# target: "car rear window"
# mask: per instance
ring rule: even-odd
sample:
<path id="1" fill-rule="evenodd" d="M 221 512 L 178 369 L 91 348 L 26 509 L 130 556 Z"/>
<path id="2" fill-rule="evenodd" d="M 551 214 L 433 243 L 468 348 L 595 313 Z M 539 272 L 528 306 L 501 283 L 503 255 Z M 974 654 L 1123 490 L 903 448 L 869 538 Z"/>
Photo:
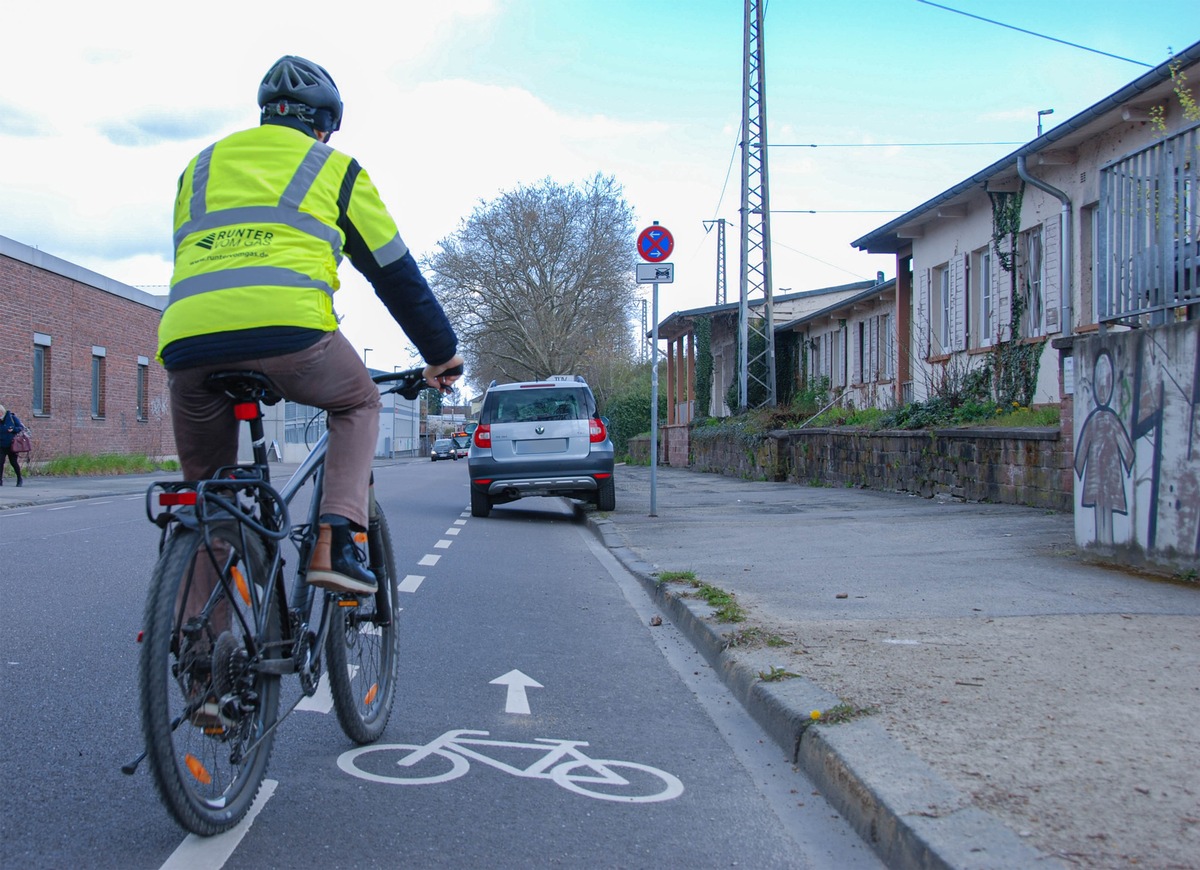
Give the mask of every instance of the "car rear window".
<path id="1" fill-rule="evenodd" d="M 498 391 L 490 394 L 483 413 L 484 422 L 497 423 L 542 422 L 547 421 L 588 419 L 591 415 L 589 397 L 586 391 L 576 388 L 549 387 Z"/>

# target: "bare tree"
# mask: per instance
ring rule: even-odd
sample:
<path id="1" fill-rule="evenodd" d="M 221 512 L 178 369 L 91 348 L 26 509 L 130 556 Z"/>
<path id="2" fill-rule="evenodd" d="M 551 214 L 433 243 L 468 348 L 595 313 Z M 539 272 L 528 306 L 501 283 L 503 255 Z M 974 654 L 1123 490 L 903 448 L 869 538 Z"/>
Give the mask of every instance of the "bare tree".
<path id="1" fill-rule="evenodd" d="M 598 174 L 580 186 L 560 184 L 549 179 L 505 193 L 491 202 L 482 202 L 452 235 L 440 241 L 436 252 L 422 264 L 459 335 L 460 345 L 472 381 L 481 388 L 494 379 L 507 381 L 535 379 L 555 374 L 582 374 L 591 381 L 605 372 L 612 357 L 631 358 L 635 347 L 631 327 L 636 285 L 633 281 L 634 229 L 632 212 L 616 179 Z"/>

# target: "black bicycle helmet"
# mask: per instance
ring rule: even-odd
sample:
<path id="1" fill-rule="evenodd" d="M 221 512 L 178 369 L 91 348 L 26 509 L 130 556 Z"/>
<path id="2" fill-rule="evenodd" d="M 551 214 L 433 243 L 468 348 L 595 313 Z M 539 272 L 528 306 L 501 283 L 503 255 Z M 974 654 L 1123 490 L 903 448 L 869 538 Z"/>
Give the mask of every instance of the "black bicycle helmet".
<path id="1" fill-rule="evenodd" d="M 317 124 L 317 129 L 333 132 L 340 128 L 343 106 L 336 84 L 324 68 L 306 59 L 296 56 L 284 56 L 274 63 L 263 78 L 258 90 L 258 103 L 262 110 L 264 119 L 273 115 L 293 115 L 310 124 Z M 316 123 L 328 121 L 329 127 Z M 322 109 L 327 114 L 321 117 Z"/>

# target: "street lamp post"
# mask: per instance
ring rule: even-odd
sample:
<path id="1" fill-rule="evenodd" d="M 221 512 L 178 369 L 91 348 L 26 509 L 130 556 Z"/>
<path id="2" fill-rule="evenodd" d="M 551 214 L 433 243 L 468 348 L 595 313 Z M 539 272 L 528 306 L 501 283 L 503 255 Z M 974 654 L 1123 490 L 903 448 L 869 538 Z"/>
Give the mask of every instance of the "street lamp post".
<path id="1" fill-rule="evenodd" d="M 1037 134 L 1039 138 L 1043 133 L 1043 129 L 1042 120 L 1043 116 L 1049 115 L 1054 113 L 1054 108 L 1038 110 L 1037 115 Z"/>

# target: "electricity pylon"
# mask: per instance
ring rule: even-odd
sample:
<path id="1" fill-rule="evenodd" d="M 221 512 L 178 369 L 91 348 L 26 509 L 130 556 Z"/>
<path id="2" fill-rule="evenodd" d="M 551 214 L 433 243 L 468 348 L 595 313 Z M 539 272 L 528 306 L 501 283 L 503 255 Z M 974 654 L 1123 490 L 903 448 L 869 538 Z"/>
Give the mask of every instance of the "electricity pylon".
<path id="1" fill-rule="evenodd" d="M 769 187 L 768 178 L 766 96 L 763 29 L 763 0 L 745 0 L 743 75 L 743 111 L 741 153 L 741 210 L 739 342 L 739 406 L 743 411 L 750 406 L 750 387 L 755 384 L 763 388 L 765 399 L 755 396 L 755 407 L 777 405 L 770 253 Z M 762 317 L 751 316 L 751 305 L 762 304 Z"/>
<path id="2" fill-rule="evenodd" d="M 715 305 L 724 305 L 727 300 L 726 239 L 725 230 L 727 221 L 724 218 L 702 222 L 707 232 L 715 225 L 718 230 L 717 238 L 716 285 L 716 292 Z"/>

